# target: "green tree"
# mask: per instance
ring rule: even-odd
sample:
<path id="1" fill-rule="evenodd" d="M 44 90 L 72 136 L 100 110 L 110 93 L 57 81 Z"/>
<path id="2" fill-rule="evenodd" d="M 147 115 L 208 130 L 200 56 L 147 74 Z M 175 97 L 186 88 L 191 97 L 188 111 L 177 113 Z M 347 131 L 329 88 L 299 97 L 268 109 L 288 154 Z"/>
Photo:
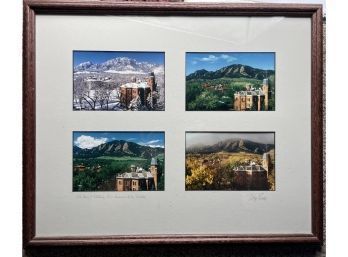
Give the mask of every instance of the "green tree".
<path id="1" fill-rule="evenodd" d="M 275 77 L 276 76 L 272 75 L 268 77 L 269 81 L 269 89 L 271 93 L 270 95 L 269 104 L 269 110 L 275 110 Z"/>
<path id="2" fill-rule="evenodd" d="M 157 160 L 158 165 L 157 170 L 158 168 L 158 177 L 159 175 L 158 182 L 158 190 L 163 191 L 165 187 L 165 180 L 164 163 L 164 158 L 158 158 Z"/>
<path id="3" fill-rule="evenodd" d="M 204 110 L 208 111 L 211 110 L 216 110 L 221 108 L 224 104 L 224 103 L 220 101 L 218 96 L 217 95 L 213 93 L 208 91 L 205 91 L 199 95 L 194 102 L 195 104 L 195 110 Z"/>
<path id="4" fill-rule="evenodd" d="M 186 104 L 187 108 L 189 107 L 190 103 L 194 102 L 199 95 L 200 95 L 202 91 L 202 87 L 201 87 L 200 83 L 196 82 L 187 82 L 186 91 Z"/>

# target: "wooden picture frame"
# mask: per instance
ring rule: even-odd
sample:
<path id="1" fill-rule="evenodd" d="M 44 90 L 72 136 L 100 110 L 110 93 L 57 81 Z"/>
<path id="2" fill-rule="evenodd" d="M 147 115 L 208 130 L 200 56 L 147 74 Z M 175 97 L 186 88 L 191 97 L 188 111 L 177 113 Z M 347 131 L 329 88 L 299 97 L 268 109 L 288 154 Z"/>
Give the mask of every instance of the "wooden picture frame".
<path id="1" fill-rule="evenodd" d="M 24 246 L 71 245 L 114 245 L 145 244 L 212 243 L 216 244 L 231 243 L 323 243 L 323 98 L 322 9 L 322 5 L 280 4 L 215 4 L 165 3 L 122 2 L 90 0 L 86 1 L 44 0 L 24 0 L 23 68 L 23 240 Z M 36 143 L 36 109 L 35 104 L 36 100 L 35 61 L 35 18 L 37 14 L 62 15 L 72 14 L 77 15 L 135 15 L 158 16 L 260 16 L 267 17 L 274 16 L 297 17 L 306 17 L 311 19 L 311 62 L 312 66 L 311 73 L 311 152 L 312 232 L 308 234 L 253 234 L 249 235 L 241 234 L 219 234 L 197 235 L 193 234 L 171 235 L 103 236 L 92 236 L 80 237 L 71 236 L 42 238 L 35 235 L 35 196 L 36 181 L 35 177 Z"/>

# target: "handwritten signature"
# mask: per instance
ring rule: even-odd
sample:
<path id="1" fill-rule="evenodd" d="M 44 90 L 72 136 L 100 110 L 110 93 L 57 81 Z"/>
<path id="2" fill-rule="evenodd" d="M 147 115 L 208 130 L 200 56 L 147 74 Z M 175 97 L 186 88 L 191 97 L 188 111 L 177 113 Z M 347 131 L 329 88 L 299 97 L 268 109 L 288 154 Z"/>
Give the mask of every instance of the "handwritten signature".
<path id="1" fill-rule="evenodd" d="M 258 201 L 263 201 L 267 200 L 267 198 L 265 194 L 263 193 L 256 193 L 258 194 L 253 194 L 249 195 L 249 199 L 247 200 L 255 202 Z"/>

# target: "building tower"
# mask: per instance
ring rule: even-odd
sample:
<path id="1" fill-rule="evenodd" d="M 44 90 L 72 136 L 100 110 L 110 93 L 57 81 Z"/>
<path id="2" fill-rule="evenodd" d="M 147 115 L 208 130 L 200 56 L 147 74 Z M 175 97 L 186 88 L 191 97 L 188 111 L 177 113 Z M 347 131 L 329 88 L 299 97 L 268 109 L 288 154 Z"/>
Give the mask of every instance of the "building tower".
<path id="1" fill-rule="evenodd" d="M 124 191 L 124 180 L 121 178 L 117 178 L 116 176 L 116 186 L 115 184 L 116 191 Z"/>
<path id="2" fill-rule="evenodd" d="M 263 81 L 262 92 L 263 92 L 265 96 L 264 101 L 264 110 L 266 111 L 268 110 L 269 100 L 269 88 L 268 79 L 263 79 Z"/>
<path id="3" fill-rule="evenodd" d="M 135 165 L 131 165 L 130 169 L 131 167 L 131 172 L 135 172 L 136 170 L 136 166 Z"/>
<path id="4" fill-rule="evenodd" d="M 147 77 L 147 84 L 150 86 L 151 92 L 156 91 L 157 87 L 156 89 L 157 84 L 156 84 L 154 72 L 151 72 L 149 75 L 148 79 Z"/>
<path id="5" fill-rule="evenodd" d="M 272 164 L 270 154 L 268 153 L 264 153 L 263 156 L 262 162 L 262 166 L 267 172 L 267 178 L 268 176 L 268 175 L 272 168 Z"/>
<path id="6" fill-rule="evenodd" d="M 151 162 L 150 171 L 154 179 L 155 189 L 157 191 L 158 174 L 157 169 L 158 164 L 157 163 L 157 159 L 153 158 L 152 158 Z"/>

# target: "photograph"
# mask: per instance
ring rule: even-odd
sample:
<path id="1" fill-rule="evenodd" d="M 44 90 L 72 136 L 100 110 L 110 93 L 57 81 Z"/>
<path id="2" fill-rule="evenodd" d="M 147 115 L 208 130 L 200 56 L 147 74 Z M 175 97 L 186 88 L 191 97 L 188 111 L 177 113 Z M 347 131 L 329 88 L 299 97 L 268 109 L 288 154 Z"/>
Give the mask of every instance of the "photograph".
<path id="1" fill-rule="evenodd" d="M 164 170 L 165 154 L 165 136 L 164 132 L 89 132 L 77 131 L 73 133 L 73 191 L 155 191 L 163 191 L 165 174 Z"/>
<path id="2" fill-rule="evenodd" d="M 193 53 L 186 53 L 186 111 L 275 111 L 275 52 L 227 52 Z"/>
<path id="3" fill-rule="evenodd" d="M 73 110 L 80 111 L 164 111 L 165 107 L 165 57 L 164 52 L 134 52 L 112 51 L 73 51 Z"/>
<path id="4" fill-rule="evenodd" d="M 256 190 L 261 191 L 275 191 L 275 132 L 186 132 L 186 160 L 185 187 L 187 191 L 212 190 L 222 190 L 227 191 L 231 190 L 240 191 Z"/>

